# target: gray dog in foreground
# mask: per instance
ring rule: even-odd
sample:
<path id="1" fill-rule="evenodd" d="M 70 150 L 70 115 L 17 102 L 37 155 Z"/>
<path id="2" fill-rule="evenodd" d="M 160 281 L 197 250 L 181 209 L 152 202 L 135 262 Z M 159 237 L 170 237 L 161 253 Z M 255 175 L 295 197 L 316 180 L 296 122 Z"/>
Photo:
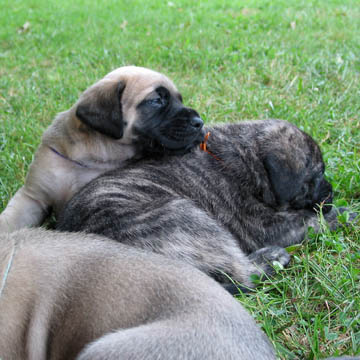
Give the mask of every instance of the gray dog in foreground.
<path id="1" fill-rule="evenodd" d="M 57 229 L 64 231 L 82 231 L 101 234 L 124 243 L 163 254 L 168 257 L 186 261 L 222 282 L 227 282 L 227 276 L 248 286 L 252 285 L 249 275 L 272 271 L 270 265 L 275 260 L 286 265 L 290 258 L 283 248 L 302 241 L 309 226 L 319 230 L 317 210 L 321 207 L 325 218 L 332 224 L 336 222 L 336 210 L 329 205 L 332 201 L 332 187 L 324 178 L 325 167 L 319 147 L 311 137 L 288 122 L 277 120 L 266 120 L 230 124 L 207 129 L 210 133 L 203 150 L 197 149 L 188 155 L 138 162 L 120 171 L 112 171 L 92 181 L 73 197 L 60 216 Z"/>
<path id="2" fill-rule="evenodd" d="M 0 358 L 4 360 L 152 360 L 156 359 L 179 360 L 236 360 L 243 359 L 276 360 L 271 344 L 252 318 L 239 303 L 213 280 L 196 269 L 186 264 L 120 244 L 96 235 L 58 233 L 39 229 L 25 229 L 6 235 L 0 235 L 0 280 L 2 284 L 0 291 Z"/>
<path id="3" fill-rule="evenodd" d="M 0 358 L 4 360 L 153 360 L 157 359 L 178 360 L 275 360 L 274 351 L 267 338 L 244 308 L 212 279 L 186 264 L 120 244 L 96 235 L 56 233 L 39 229 L 26 229 L 7 235 L 0 235 Z M 357 359 L 345 357 L 340 359 Z"/>

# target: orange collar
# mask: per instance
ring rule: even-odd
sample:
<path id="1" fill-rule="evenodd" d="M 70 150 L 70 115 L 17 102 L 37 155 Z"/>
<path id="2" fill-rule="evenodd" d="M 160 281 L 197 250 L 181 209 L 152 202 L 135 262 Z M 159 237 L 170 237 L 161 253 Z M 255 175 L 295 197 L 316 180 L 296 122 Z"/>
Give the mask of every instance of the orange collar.
<path id="1" fill-rule="evenodd" d="M 204 140 L 200 145 L 200 149 L 203 151 L 208 153 L 209 154 L 215 159 L 219 161 L 221 161 L 221 159 L 220 159 L 207 148 L 207 142 L 209 137 L 211 133 L 209 131 L 205 136 Z"/>

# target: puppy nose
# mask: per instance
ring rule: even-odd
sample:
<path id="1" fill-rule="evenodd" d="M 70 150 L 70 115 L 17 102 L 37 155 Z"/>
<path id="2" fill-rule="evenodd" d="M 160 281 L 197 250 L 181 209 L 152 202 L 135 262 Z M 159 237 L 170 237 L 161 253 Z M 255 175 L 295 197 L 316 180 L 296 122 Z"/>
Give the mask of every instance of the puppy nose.
<path id="1" fill-rule="evenodd" d="M 203 126 L 204 124 L 201 118 L 199 117 L 192 117 L 190 121 L 190 125 L 195 128 L 200 130 Z"/>

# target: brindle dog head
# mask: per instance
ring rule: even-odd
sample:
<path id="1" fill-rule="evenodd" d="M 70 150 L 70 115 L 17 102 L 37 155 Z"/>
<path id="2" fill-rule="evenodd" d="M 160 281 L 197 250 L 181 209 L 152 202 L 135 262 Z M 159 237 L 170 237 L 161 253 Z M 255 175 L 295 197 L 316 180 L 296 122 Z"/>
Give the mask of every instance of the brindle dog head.
<path id="1" fill-rule="evenodd" d="M 291 124 L 279 121 L 269 125 L 268 131 L 273 137 L 273 141 L 264 141 L 265 147 L 267 151 L 263 161 L 278 205 L 282 206 L 286 205 L 295 210 L 302 209 L 316 209 L 319 205 L 322 206 L 322 210 L 325 214 L 331 210 L 331 204 L 333 199 L 332 186 L 324 177 L 325 167 L 320 149 L 318 145 L 310 136 Z"/>
<path id="2" fill-rule="evenodd" d="M 289 209 L 316 209 L 321 206 L 324 213 L 331 211 L 332 195 L 332 186 L 324 177 L 325 167 L 320 148 L 311 137 L 289 122 L 273 119 L 261 121 L 245 121 L 238 124 L 232 124 L 221 128 L 221 133 L 214 132 L 209 138 L 208 144 L 213 153 L 222 160 L 218 163 L 225 165 L 227 169 L 231 169 L 234 179 L 238 179 L 244 193 L 254 193 L 268 205 L 273 208 L 288 210 Z"/>
<path id="3" fill-rule="evenodd" d="M 203 122 L 196 111 L 183 105 L 181 96 L 172 81 L 165 76 L 152 70 L 133 66 L 117 68 L 83 93 L 76 105 L 76 116 L 82 123 L 99 132 L 115 139 L 123 140 L 130 144 L 138 144 L 146 151 L 157 152 L 184 153 L 200 143 L 204 137 Z"/>

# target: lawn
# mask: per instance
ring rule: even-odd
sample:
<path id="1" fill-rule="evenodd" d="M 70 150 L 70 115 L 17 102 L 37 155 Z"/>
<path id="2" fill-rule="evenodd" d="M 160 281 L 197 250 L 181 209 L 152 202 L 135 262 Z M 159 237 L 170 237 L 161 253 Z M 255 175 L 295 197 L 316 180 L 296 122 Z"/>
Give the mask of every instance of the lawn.
<path id="1" fill-rule="evenodd" d="M 327 177 L 334 187 L 336 203 L 360 211 L 360 4 L 358 0 L 242 0 L 217 0 L 205 1 L 183 0 L 161 1 L 22 0 L 4 0 L 0 15 L 0 211 L 4 208 L 8 200 L 22 183 L 42 134 L 56 113 L 67 109 L 75 102 L 80 92 L 114 68 L 128 64 L 144 66 L 166 73 L 179 86 L 186 104 L 197 109 L 207 123 L 225 122 L 272 117 L 286 119 L 312 135 L 321 146 L 327 166 Z M 307 242 L 294 250 L 290 267 L 280 271 L 275 278 L 260 285 L 257 292 L 238 298 L 256 319 L 274 343 L 280 359 L 317 359 L 330 355 L 360 353 L 360 221 L 353 225 L 330 233 L 325 227 L 322 235 L 309 234 Z"/>

